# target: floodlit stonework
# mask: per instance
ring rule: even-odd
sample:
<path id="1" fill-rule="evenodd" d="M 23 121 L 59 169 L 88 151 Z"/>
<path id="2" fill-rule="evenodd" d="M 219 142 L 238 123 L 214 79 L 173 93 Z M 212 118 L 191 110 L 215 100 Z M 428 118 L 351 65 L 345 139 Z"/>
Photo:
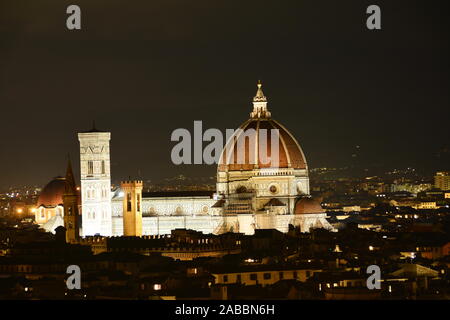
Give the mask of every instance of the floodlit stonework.
<path id="1" fill-rule="evenodd" d="M 122 183 L 122 187 L 111 193 L 110 153 L 109 149 L 110 133 L 94 129 L 78 134 L 80 145 L 81 190 L 81 228 L 80 233 L 83 237 L 96 235 L 107 236 L 143 236 L 169 234 L 175 229 L 190 229 L 207 233 L 219 234 L 227 232 L 237 232 L 251 235 L 258 229 L 275 229 L 286 233 L 291 225 L 299 227 L 302 232 L 308 232 L 313 228 L 333 229 L 326 219 L 326 214 L 319 201 L 311 198 L 307 163 L 304 153 L 296 139 L 283 125 L 273 119 L 267 107 L 267 100 L 259 83 L 256 95 L 253 100 L 253 110 L 250 114 L 250 119 L 243 123 L 226 144 L 218 162 L 216 193 L 192 191 L 171 193 L 167 192 L 142 193 L 142 181 L 127 181 Z M 42 199 L 43 204 L 37 211 L 37 221 L 48 222 L 52 216 L 57 216 L 51 222 L 52 230 L 62 223 L 64 214 L 60 207 L 61 189 L 64 184 L 63 180 L 50 183 Z M 256 132 L 257 139 L 239 143 L 239 135 L 250 129 Z M 267 141 L 260 139 L 261 129 L 278 131 L 277 141 L 272 140 L 272 136 L 267 135 Z M 237 154 L 244 154 L 243 161 L 238 161 Z M 59 190 L 56 197 L 52 193 L 53 188 Z M 249 154 L 253 151 L 256 158 L 250 159 Z M 52 210 L 49 214 L 41 215 L 46 210 Z M 60 210 L 59 215 L 52 212 L 56 210 Z"/>
<path id="2" fill-rule="evenodd" d="M 80 171 L 81 175 L 82 223 L 82 236 L 90 236 L 98 234 L 104 236 L 112 236 L 111 191 L 110 158 L 109 140 L 110 142 L 110 133 L 98 131 L 95 127 L 92 130 L 78 134 L 80 145 Z"/>
<path id="3" fill-rule="evenodd" d="M 286 233 L 290 225 L 299 226 L 302 231 L 309 232 L 311 228 L 320 228 L 333 229 L 326 219 L 326 214 L 323 209 L 318 210 L 316 201 L 312 200 L 313 206 L 303 206 L 302 199 L 309 199 L 309 182 L 307 162 L 301 147 L 293 135 L 277 121 L 272 119 L 267 107 L 267 100 L 263 93 L 261 84 L 258 84 L 258 90 L 253 102 L 253 110 L 248 120 L 235 133 L 240 135 L 248 129 L 255 129 L 258 135 L 260 129 L 279 129 L 279 149 L 277 166 L 272 166 L 272 162 L 263 162 L 259 159 L 251 163 L 246 155 L 244 163 L 237 161 L 236 155 L 243 151 L 247 156 L 254 147 L 258 157 L 260 145 L 238 144 L 239 137 L 234 136 L 228 141 L 220 158 L 217 174 L 217 192 L 213 194 L 193 192 L 184 194 L 156 193 L 142 195 L 142 235 L 169 234 L 171 230 L 178 228 L 191 229 L 208 233 L 239 232 L 252 235 L 255 229 L 276 229 Z M 123 235 L 123 202 L 124 192 L 119 191 L 112 197 L 112 235 Z M 270 150 L 271 142 L 269 134 L 267 144 Z M 273 155 L 267 152 L 268 159 Z"/>

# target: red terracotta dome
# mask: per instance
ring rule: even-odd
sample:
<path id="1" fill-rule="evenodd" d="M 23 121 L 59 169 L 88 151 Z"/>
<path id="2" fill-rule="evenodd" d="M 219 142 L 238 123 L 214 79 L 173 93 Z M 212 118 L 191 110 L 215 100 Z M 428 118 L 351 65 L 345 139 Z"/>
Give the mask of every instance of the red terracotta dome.
<path id="1" fill-rule="evenodd" d="M 250 119 L 240 126 L 233 136 L 227 143 L 220 157 L 218 168 L 219 171 L 229 171 L 250 170 L 264 168 L 280 168 L 307 169 L 307 163 L 303 152 L 299 144 L 291 133 L 283 126 L 275 120 L 271 119 L 271 114 L 267 108 L 267 101 L 261 89 L 261 85 L 259 82 L 257 93 L 253 100 L 254 108 Z M 278 149 L 278 164 L 271 161 L 267 163 L 258 156 L 266 153 L 268 157 L 272 157 L 271 134 L 271 129 L 279 129 Z M 247 132 L 254 132 L 254 139 L 244 138 Z M 265 140 L 267 151 L 260 149 Z M 267 129 L 264 137 L 261 133 L 260 129 Z M 244 156 L 243 161 L 238 161 L 238 155 Z"/>
<path id="2" fill-rule="evenodd" d="M 61 177 L 56 177 L 45 186 L 42 191 L 38 199 L 37 206 L 54 207 L 58 206 L 63 204 L 63 195 L 65 191 L 66 182 L 65 178 Z"/>
<path id="3" fill-rule="evenodd" d="M 300 198 L 296 203 L 294 213 L 297 214 L 315 214 L 324 213 L 325 211 L 321 206 L 320 201 L 317 200 L 312 198 Z"/>

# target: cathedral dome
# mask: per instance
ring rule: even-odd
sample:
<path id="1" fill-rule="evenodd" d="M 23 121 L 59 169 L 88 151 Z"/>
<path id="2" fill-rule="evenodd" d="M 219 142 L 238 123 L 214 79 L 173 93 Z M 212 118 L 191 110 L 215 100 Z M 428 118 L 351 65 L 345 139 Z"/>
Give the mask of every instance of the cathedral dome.
<path id="1" fill-rule="evenodd" d="M 261 83 L 258 83 L 258 90 L 256 95 L 253 100 L 254 108 L 250 119 L 243 123 L 228 141 L 220 157 L 218 168 L 219 171 L 232 171 L 249 170 L 267 168 L 278 168 L 307 169 L 307 163 L 303 152 L 299 144 L 294 137 L 285 127 L 275 120 L 271 118 L 271 114 L 267 108 L 267 100 L 262 91 L 261 87 Z M 278 145 L 278 161 L 273 161 L 272 154 L 272 145 L 271 130 L 273 129 L 279 130 Z M 254 130 L 254 139 L 244 138 L 247 132 L 252 132 Z M 267 155 L 269 161 L 260 158 L 260 155 Z M 265 145 L 267 150 L 259 150 Z M 242 160 L 238 157 L 242 154 Z M 264 132 L 260 129 L 265 129 Z"/>
<path id="2" fill-rule="evenodd" d="M 311 198 L 301 198 L 296 202 L 294 214 L 317 214 L 324 213 L 325 211 L 322 207 L 319 200 L 318 200 Z"/>
<path id="3" fill-rule="evenodd" d="M 65 178 L 61 177 L 56 177 L 45 186 L 42 191 L 38 199 L 37 206 L 51 207 L 55 207 L 63 204 L 63 195 L 65 191 L 66 182 Z"/>

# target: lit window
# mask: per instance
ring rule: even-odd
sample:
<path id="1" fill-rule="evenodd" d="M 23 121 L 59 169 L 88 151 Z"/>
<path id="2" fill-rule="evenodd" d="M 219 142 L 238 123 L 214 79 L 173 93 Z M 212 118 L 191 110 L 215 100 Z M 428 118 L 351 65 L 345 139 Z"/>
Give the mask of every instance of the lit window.
<path id="1" fill-rule="evenodd" d="M 162 287 L 161 284 L 154 284 L 153 286 L 153 290 L 157 291 L 161 290 Z"/>

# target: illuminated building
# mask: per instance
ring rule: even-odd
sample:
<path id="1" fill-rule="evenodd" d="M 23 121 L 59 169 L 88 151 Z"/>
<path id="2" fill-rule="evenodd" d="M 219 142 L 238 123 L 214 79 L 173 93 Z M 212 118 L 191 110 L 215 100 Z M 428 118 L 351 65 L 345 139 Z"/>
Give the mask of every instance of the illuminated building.
<path id="1" fill-rule="evenodd" d="M 66 183 L 65 178 L 61 177 L 56 177 L 47 184 L 43 189 L 39 196 L 37 204 L 37 208 L 35 212 L 35 222 L 48 232 L 54 233 L 54 230 L 59 226 L 63 225 L 64 208 L 63 205 L 63 195 L 65 191 L 65 187 Z"/>
<path id="2" fill-rule="evenodd" d="M 111 192 L 110 156 L 109 145 L 111 134 L 94 129 L 78 134 L 80 148 L 82 236 L 106 236 L 170 234 L 173 229 L 190 229 L 207 233 L 219 234 L 229 232 L 237 232 L 251 235 L 258 229 L 276 229 L 282 232 L 288 232 L 290 224 L 298 228 L 303 232 L 308 232 L 313 228 L 322 228 L 334 230 L 326 219 L 326 214 L 318 199 L 311 199 L 309 181 L 308 168 L 305 156 L 295 137 L 283 126 L 272 118 L 267 106 L 267 100 L 259 82 L 250 117 L 234 134 L 239 134 L 253 128 L 259 138 L 263 129 L 278 129 L 276 145 L 270 134 L 266 134 L 267 141 L 256 139 L 242 145 L 236 142 L 240 137 L 231 137 L 221 155 L 217 172 L 217 192 L 184 192 L 176 194 L 162 193 L 142 194 L 142 182 L 131 181 L 123 183 L 121 188 Z M 250 154 L 251 150 L 256 150 L 257 161 L 232 161 L 231 155 L 240 153 L 240 149 L 244 148 L 244 154 Z M 265 162 L 260 158 L 261 140 L 267 144 L 266 154 L 270 160 Z M 278 161 L 274 162 L 271 151 L 278 145 Z M 60 185 L 64 191 L 64 181 Z"/>
<path id="3" fill-rule="evenodd" d="M 111 191 L 110 156 L 109 142 L 111 134 L 108 132 L 101 132 L 94 127 L 92 130 L 80 133 L 78 133 L 78 137 L 80 144 L 80 161 L 82 212 L 82 232 L 83 236 L 99 234 L 105 236 L 112 236 Z"/>
<path id="4" fill-rule="evenodd" d="M 123 236 L 142 236 L 142 207 L 141 203 L 142 197 L 142 189 L 143 185 L 142 181 L 125 181 L 121 183 L 121 187 L 124 193 L 123 202 Z"/>
<path id="5" fill-rule="evenodd" d="M 448 172 L 437 172 L 434 178 L 434 187 L 442 190 L 450 190 L 450 173 Z"/>

